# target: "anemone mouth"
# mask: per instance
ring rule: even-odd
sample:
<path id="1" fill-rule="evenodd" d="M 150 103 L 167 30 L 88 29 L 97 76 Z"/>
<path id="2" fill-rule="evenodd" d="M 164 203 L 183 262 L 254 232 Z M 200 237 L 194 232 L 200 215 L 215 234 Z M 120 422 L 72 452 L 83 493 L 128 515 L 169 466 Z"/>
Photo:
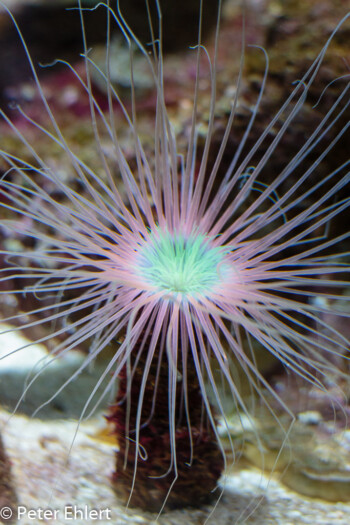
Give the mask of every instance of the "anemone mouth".
<path id="1" fill-rule="evenodd" d="M 184 296 L 201 295 L 209 295 L 213 292 L 228 279 L 229 266 L 225 259 L 225 250 L 221 247 L 214 246 L 212 239 L 200 233 L 185 234 L 180 231 L 169 232 L 158 229 L 150 232 L 148 237 L 137 250 L 136 263 L 136 273 L 148 287 L 157 292 L 162 291 L 172 294 L 180 294 Z"/>

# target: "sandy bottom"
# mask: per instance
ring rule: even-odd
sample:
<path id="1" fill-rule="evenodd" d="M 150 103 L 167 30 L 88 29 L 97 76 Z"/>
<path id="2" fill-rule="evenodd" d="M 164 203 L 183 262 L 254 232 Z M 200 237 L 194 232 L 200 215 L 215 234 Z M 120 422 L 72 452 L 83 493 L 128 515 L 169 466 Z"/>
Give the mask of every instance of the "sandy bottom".
<path id="1" fill-rule="evenodd" d="M 128 509 L 119 504 L 111 488 L 109 479 L 114 467 L 114 447 L 93 437 L 100 422 L 96 419 L 82 424 L 75 437 L 77 425 L 75 421 L 41 421 L 21 416 L 14 416 L 8 420 L 8 413 L 0 412 L 0 420 L 3 426 L 3 437 L 13 468 L 13 474 L 19 500 L 18 515 L 20 525 L 43 523 L 63 525 L 73 523 L 77 524 L 98 523 L 102 525 L 112 524 L 151 524 L 156 523 L 157 515 Z M 231 525 L 244 523 L 261 525 L 336 524 L 350 525 L 350 504 L 339 503 L 333 504 L 320 500 L 304 498 L 288 490 L 275 479 L 265 477 L 259 470 L 251 468 L 235 471 L 226 478 L 224 494 L 214 510 L 210 507 L 199 510 L 186 510 L 163 513 L 157 521 L 160 525 L 200 525 L 206 522 L 210 524 Z"/>

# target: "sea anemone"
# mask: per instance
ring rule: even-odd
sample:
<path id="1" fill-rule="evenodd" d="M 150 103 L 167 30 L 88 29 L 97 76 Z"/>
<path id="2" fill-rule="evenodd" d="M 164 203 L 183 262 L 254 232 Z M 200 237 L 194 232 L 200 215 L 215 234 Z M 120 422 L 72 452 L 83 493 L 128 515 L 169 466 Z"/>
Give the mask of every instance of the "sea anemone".
<path id="1" fill-rule="evenodd" d="M 27 248 L 24 252 L 10 249 L 0 251 L 6 262 L 0 281 L 8 293 L 31 296 L 41 301 L 29 312 L 11 315 L 5 321 L 27 330 L 42 325 L 49 329 L 37 342 L 57 341 L 53 353 L 56 359 L 87 342 L 90 349 L 82 366 L 60 387 L 59 392 L 107 348 L 113 355 L 86 402 L 81 419 L 94 410 L 97 395 L 102 398 L 121 378 L 117 402 L 110 409 L 108 416 L 120 448 L 114 482 L 116 493 L 131 504 L 158 511 L 165 505 L 198 505 L 212 493 L 229 460 L 217 427 L 218 418 L 228 428 L 228 413 L 234 409 L 250 418 L 250 407 L 240 389 L 239 376 L 246 375 L 250 387 L 274 416 L 276 402 L 289 409 L 256 364 L 256 353 L 271 354 L 288 372 L 325 391 L 329 381 L 345 375 L 349 340 L 334 321 L 350 317 L 345 308 L 332 305 L 349 299 L 342 292 L 348 284 L 347 227 L 331 237 L 328 226 L 349 208 L 349 160 L 325 175 L 318 169 L 333 147 L 348 134 L 349 123 L 337 130 L 338 123 L 350 109 L 348 78 L 339 81 L 342 90 L 310 135 L 271 181 L 268 171 L 271 158 L 278 155 L 279 145 L 300 114 L 334 35 L 347 20 L 342 20 L 303 77 L 296 81 L 289 96 L 251 148 L 245 151 L 264 93 L 268 68 L 266 59 L 265 73 L 243 137 L 227 164 L 227 146 L 238 111 L 242 83 L 244 51 L 237 85 L 223 138 L 213 161 L 211 147 L 215 133 L 216 89 L 219 26 L 217 22 L 213 59 L 202 48 L 200 31 L 195 49 L 196 63 L 191 121 L 184 150 L 169 116 L 164 85 L 161 28 L 160 40 L 145 48 L 131 30 L 119 9 L 107 4 L 108 23 L 116 22 L 130 48 L 130 101 L 124 102 L 109 80 L 109 65 L 104 74 L 91 59 L 85 42 L 86 78 L 69 66 L 89 98 L 96 153 L 103 169 L 98 173 L 85 162 L 63 134 L 49 104 L 28 51 L 36 86 L 50 123 L 48 128 L 34 121 L 19 105 L 16 109 L 22 120 L 21 126 L 3 110 L 1 116 L 27 150 L 25 158 L 3 150 L 0 154 L 7 168 L 0 182 L 2 228 L 7 236 L 21 236 Z M 139 134 L 133 65 L 134 44 L 148 63 L 156 96 L 151 158 L 148 138 Z M 62 150 L 74 175 L 74 185 L 68 184 L 37 150 L 29 134 L 32 127 Z M 210 74 L 210 99 L 205 140 L 200 133 L 200 72 L 206 59 Z M 103 113 L 92 89 L 91 69 L 95 69 L 107 86 L 108 112 Z M 128 142 L 118 136 L 121 119 L 128 128 Z M 112 149 L 107 151 L 101 138 L 102 133 L 108 135 Z M 25 385 L 27 393 L 43 368 Z M 218 21 L 222 4 L 218 1 Z M 261 48 L 253 51 L 265 55 Z"/>

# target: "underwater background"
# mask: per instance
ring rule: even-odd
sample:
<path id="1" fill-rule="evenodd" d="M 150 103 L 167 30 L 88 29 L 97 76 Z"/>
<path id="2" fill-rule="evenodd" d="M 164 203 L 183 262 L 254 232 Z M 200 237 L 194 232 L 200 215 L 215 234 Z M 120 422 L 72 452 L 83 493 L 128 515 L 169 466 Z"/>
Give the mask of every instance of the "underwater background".
<path id="1" fill-rule="evenodd" d="M 280 423 L 254 398 L 244 378 L 239 377 L 241 391 L 252 411 L 251 421 L 228 408 L 230 436 L 219 420 L 219 430 L 228 450 L 233 439 L 236 459 L 225 481 L 225 491 L 212 516 L 208 517 L 214 505 L 196 509 L 165 511 L 157 520 L 162 525 L 216 523 L 223 525 L 236 523 L 259 524 L 348 524 L 350 520 L 350 432 L 348 428 L 350 384 L 345 374 L 336 382 L 330 381 L 326 392 L 305 384 L 287 373 L 278 361 L 262 359 L 257 352 L 258 367 L 297 419 L 289 433 L 290 415 L 270 400 Z M 7 454 L 0 452 L 0 506 L 59 509 L 58 518 L 47 523 L 70 523 L 71 519 L 63 516 L 61 509 L 70 504 L 80 509 L 97 509 L 99 513 L 91 522 L 120 524 L 153 523 L 158 514 L 128 508 L 118 503 L 110 481 L 115 465 L 116 443 L 104 421 L 110 399 L 87 421 L 82 422 L 76 435 L 77 422 L 85 401 L 109 358 L 104 355 L 32 418 L 32 415 L 82 363 L 87 350 L 83 346 L 47 368 L 33 385 L 14 415 L 8 419 L 23 391 L 23 385 L 36 362 L 46 357 L 48 348 L 32 348 L 27 361 L 22 354 L 5 357 L 0 363 L 0 420 L 4 424 L 3 439 Z M 232 0 L 224 2 L 217 67 L 217 101 L 210 163 L 214 163 L 224 135 L 240 65 L 243 23 L 247 45 L 264 47 L 269 57 L 269 74 L 257 121 L 245 147 L 249 150 L 288 95 L 293 82 L 301 78 L 347 10 L 342 1 L 260 0 L 247 1 L 243 18 L 242 6 Z M 83 75 L 80 19 L 76 12 L 64 10 L 70 2 L 8 0 L 4 3 L 13 10 L 35 63 L 47 64 L 38 70 L 47 100 L 58 116 L 63 134 L 78 151 L 80 158 L 99 173 L 101 166 L 92 146 L 95 139 L 90 120 L 89 98 L 70 69 L 59 64 L 48 66 L 57 58 L 69 61 Z M 192 84 L 195 71 L 189 45 L 196 45 L 191 33 L 192 23 L 180 23 L 194 18 L 189 1 L 182 13 L 180 4 L 164 20 L 164 81 L 168 113 L 180 144 L 186 144 L 192 111 Z M 330 105 L 338 95 L 341 84 L 333 80 L 349 74 L 350 61 L 349 46 L 350 27 L 348 21 L 338 31 L 322 63 L 319 74 L 303 110 L 279 144 L 279 151 L 270 164 L 266 185 L 278 174 L 288 158 L 295 154 L 321 119 L 317 106 L 322 94 L 322 103 Z M 19 103 L 30 118 L 41 125 L 46 125 L 41 103 L 27 64 L 27 59 L 7 14 L 0 9 L 0 105 L 10 112 Z M 238 147 L 248 123 L 265 71 L 265 57 L 253 47 L 247 47 L 237 117 L 222 160 L 223 171 Z M 152 133 L 155 99 L 152 83 L 141 61 L 135 69 L 135 86 L 139 136 L 147 148 L 148 136 Z M 33 128 L 30 132 L 35 149 L 60 173 L 64 181 L 81 191 L 60 148 Z M 86 14 L 87 34 L 92 60 L 104 68 L 105 15 L 98 10 Z M 118 91 L 126 100 L 130 90 L 127 58 L 116 38 L 111 49 L 113 68 Z M 198 113 L 204 117 L 198 140 L 199 148 L 203 148 L 207 130 L 205 125 L 211 95 L 205 63 L 200 74 L 201 95 L 198 101 Z M 27 312 L 36 306 L 35 297 L 13 298 L 10 293 L 1 299 L 0 316 L 5 317 L 18 310 Z M 21 344 L 21 336 L 33 340 L 42 337 L 41 324 L 24 333 L 0 335 L 0 349 L 6 355 Z M 349 141 L 340 141 L 319 169 L 320 177 L 349 159 Z M 1 148 L 24 159 L 28 153 L 20 141 L 0 123 Z M 212 50 L 216 18 L 208 9 L 204 25 L 205 45 Z M 349 214 L 348 210 L 329 225 L 333 234 L 341 235 L 348 228 Z M 102 109 L 108 110 L 107 95 L 97 76 L 94 82 L 95 97 Z M 1 242 L 6 249 L 25 249 L 25 240 L 20 236 L 8 238 L 2 235 Z M 135 20 L 135 31 L 143 37 L 145 15 L 141 9 L 140 22 L 132 12 L 129 20 Z M 330 133 L 336 134 L 350 119 L 348 110 Z M 122 146 L 128 151 L 128 130 L 120 128 Z M 350 330 L 346 322 L 337 329 L 349 339 Z M 25 129 L 28 123 L 18 115 L 15 126 Z M 87 523 L 87 518 L 78 512 L 73 523 Z M 107 153 L 110 146 L 108 136 L 100 138 Z M 20 524 L 34 523 L 28 515 L 23 514 Z M 348 239 L 342 249 L 349 252 Z"/>

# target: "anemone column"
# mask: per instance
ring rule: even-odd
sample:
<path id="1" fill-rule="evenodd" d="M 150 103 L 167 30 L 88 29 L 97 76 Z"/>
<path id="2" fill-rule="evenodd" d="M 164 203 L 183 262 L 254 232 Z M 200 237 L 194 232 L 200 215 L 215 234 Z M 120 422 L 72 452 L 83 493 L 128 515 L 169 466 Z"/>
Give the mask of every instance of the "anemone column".
<path id="1" fill-rule="evenodd" d="M 109 419 L 114 426 L 119 446 L 116 464 L 116 471 L 113 477 L 114 489 L 120 499 L 134 507 L 139 507 L 145 510 L 159 512 L 163 505 L 167 508 L 180 508 L 188 506 L 199 506 L 211 500 L 223 467 L 223 458 L 213 430 L 207 419 L 196 372 L 190 356 L 178 372 L 178 379 L 176 388 L 175 433 L 173 437 L 170 427 L 169 388 L 169 359 L 158 351 L 154 355 L 148 376 L 146 389 L 143 396 L 139 438 L 136 437 L 137 415 L 140 404 L 140 394 L 148 348 L 144 347 L 135 368 L 130 386 L 130 367 L 125 367 L 121 375 L 117 403 L 111 409 Z M 188 404 L 186 403 L 184 393 L 187 389 Z M 175 441 L 175 450 L 172 449 L 172 441 Z M 138 441 L 138 455 L 136 449 Z"/>

